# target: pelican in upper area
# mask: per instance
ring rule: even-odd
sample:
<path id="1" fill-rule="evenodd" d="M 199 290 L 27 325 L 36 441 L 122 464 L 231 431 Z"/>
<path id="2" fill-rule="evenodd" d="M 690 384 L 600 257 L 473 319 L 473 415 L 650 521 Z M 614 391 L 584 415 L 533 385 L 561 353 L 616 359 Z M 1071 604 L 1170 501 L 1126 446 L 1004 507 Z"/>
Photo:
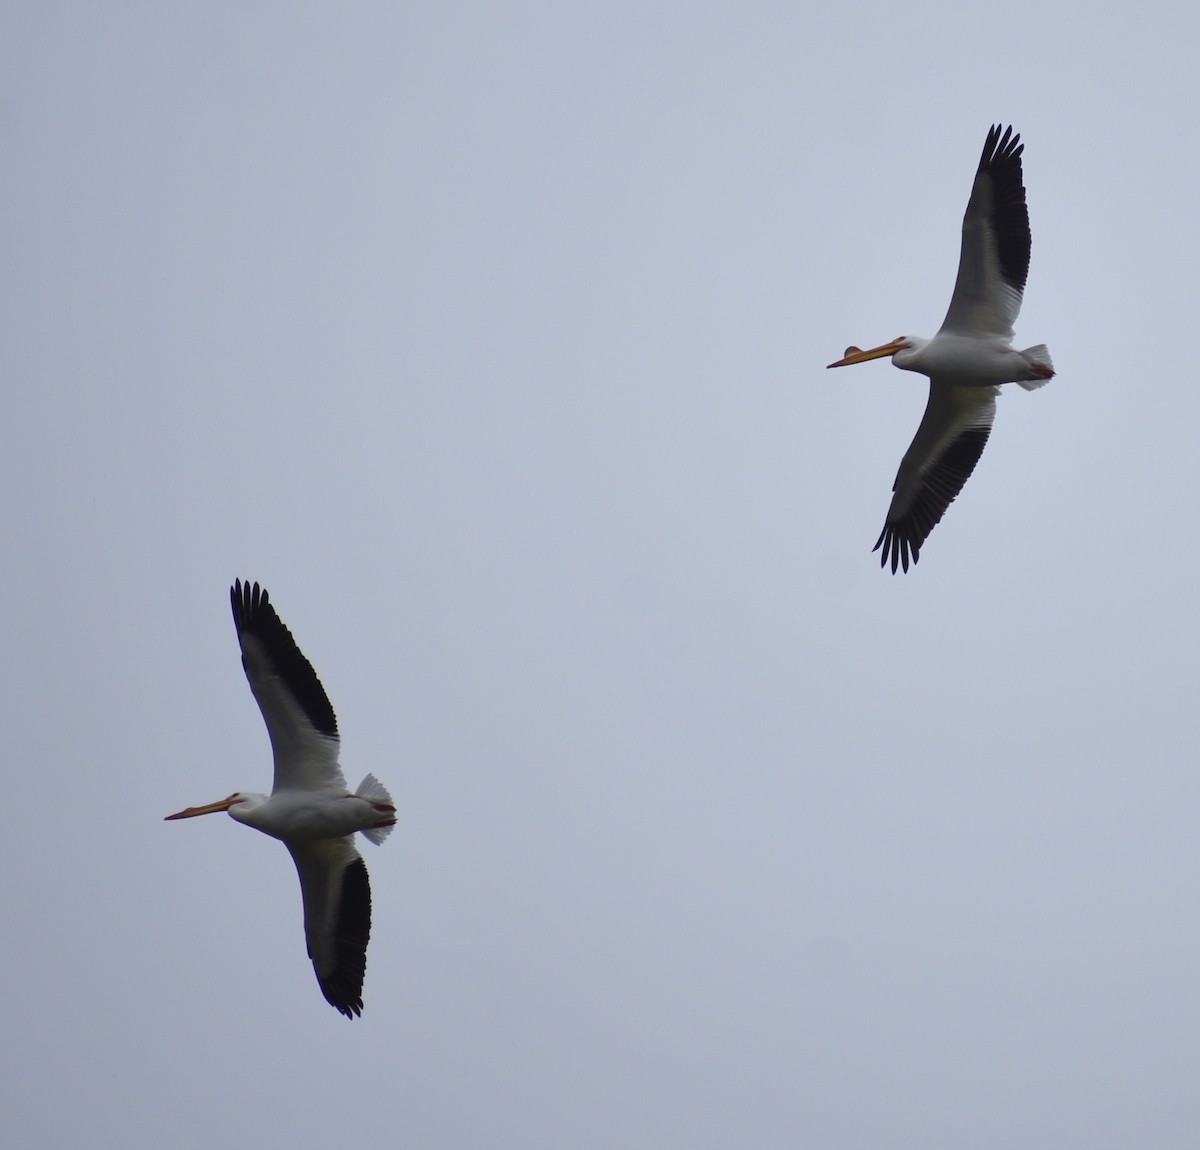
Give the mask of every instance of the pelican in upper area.
<path id="1" fill-rule="evenodd" d="M 220 811 L 285 843 L 296 865 L 302 891 L 307 948 L 325 999 L 348 1018 L 360 1015 L 372 901 L 366 867 L 353 842 L 356 831 L 378 845 L 395 825 L 395 807 L 386 789 L 369 773 L 355 792 L 349 792 L 338 762 L 339 741 L 336 716 L 316 673 L 271 605 L 266 590 L 237 580 L 231 589 L 231 604 L 246 675 L 267 727 L 274 756 L 274 783 L 271 795 L 237 792 L 224 799 L 167 816 L 168 820 L 183 819 Z"/>
<path id="2" fill-rule="evenodd" d="M 884 527 L 874 549 L 882 548 L 881 565 L 907 568 L 918 560 L 921 546 L 972 473 L 990 435 L 1000 383 L 1015 382 L 1029 391 L 1044 385 L 1056 374 L 1047 348 L 1042 344 L 1020 351 L 1012 348 L 1013 324 L 1019 312 L 1028 271 L 1031 241 L 1022 172 L 1020 136 L 994 125 L 986 139 L 963 222 L 960 262 L 955 288 L 943 325 L 931 341 L 906 335 L 866 351 L 851 346 L 830 369 L 890 356 L 895 367 L 929 376 L 930 392 L 923 419 L 898 471 Z"/>

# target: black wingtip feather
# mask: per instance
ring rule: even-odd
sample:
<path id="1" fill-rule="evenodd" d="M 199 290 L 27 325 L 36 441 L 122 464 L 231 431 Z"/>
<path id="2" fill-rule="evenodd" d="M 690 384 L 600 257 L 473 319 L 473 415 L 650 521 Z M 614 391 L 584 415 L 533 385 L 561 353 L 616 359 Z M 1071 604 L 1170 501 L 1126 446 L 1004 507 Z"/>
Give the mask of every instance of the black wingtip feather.
<path id="1" fill-rule="evenodd" d="M 920 546 L 904 535 L 892 523 L 887 523 L 872 550 L 876 551 L 883 547 L 881 558 L 881 568 L 886 568 L 890 559 L 892 574 L 896 573 L 900 565 L 906 574 L 910 564 L 910 550 L 913 565 L 918 561 Z"/>
<path id="2" fill-rule="evenodd" d="M 318 974 L 318 982 L 326 1000 L 347 1018 L 359 1017 L 363 1007 L 362 994 L 366 965 L 366 951 L 370 936 L 371 922 L 371 898 L 368 874 L 363 860 L 359 857 L 344 869 L 335 934 L 336 953 L 334 972 L 324 979 Z"/>
<path id="3" fill-rule="evenodd" d="M 289 629 L 283 624 L 270 601 L 267 591 L 256 582 L 243 584 L 239 578 L 231 588 L 231 606 L 239 640 L 243 634 L 253 635 L 263 646 L 277 674 L 286 682 L 316 730 L 329 737 L 338 737 L 336 714 L 314 669 L 297 645 Z"/>
<path id="4" fill-rule="evenodd" d="M 998 256 L 1004 280 L 1022 292 L 1026 284 L 1031 252 L 1031 238 L 1021 159 L 1023 148 L 1019 134 L 1014 134 L 1010 125 L 1002 129 L 998 124 L 992 127 L 985 142 L 978 169 L 979 174 L 986 174 L 991 178 L 993 187 L 992 208 L 992 224 L 996 238 Z"/>

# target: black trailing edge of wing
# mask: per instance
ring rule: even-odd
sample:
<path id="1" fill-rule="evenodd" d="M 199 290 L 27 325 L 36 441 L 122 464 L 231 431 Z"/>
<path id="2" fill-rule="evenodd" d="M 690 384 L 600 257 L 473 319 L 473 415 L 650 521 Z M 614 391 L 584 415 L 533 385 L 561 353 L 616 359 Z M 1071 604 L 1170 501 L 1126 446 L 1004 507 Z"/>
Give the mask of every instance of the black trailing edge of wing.
<path id="1" fill-rule="evenodd" d="M 293 694 L 316 730 L 325 735 L 336 738 L 338 734 L 336 715 L 326 693 L 311 664 L 299 648 L 289 630 L 280 619 L 269 599 L 268 593 L 256 581 L 253 585 L 236 580 L 231 591 L 232 612 L 239 639 L 244 635 L 253 635 L 262 646 L 275 671 Z"/>
<path id="2" fill-rule="evenodd" d="M 900 566 L 907 573 L 910 564 L 918 561 L 921 546 L 959 493 L 972 473 L 987 443 L 991 426 L 969 427 L 952 442 L 922 478 L 920 490 L 909 506 L 894 521 L 889 517 L 873 550 L 882 550 L 881 566 L 886 567 L 889 562 L 894 575 Z"/>

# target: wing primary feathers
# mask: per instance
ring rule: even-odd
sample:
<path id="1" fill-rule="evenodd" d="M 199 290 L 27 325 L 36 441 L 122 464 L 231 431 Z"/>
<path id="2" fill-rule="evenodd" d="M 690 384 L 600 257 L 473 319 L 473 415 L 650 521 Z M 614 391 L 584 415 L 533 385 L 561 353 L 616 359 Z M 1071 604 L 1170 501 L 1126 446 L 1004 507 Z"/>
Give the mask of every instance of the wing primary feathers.
<path id="1" fill-rule="evenodd" d="M 882 550 L 880 566 L 885 567 L 890 563 L 893 574 L 900 568 L 907 573 L 910 563 L 918 562 L 920 547 L 959 493 L 976 466 L 990 435 L 991 425 L 966 427 L 954 440 L 921 478 L 919 490 L 908 505 L 894 517 L 890 510 L 882 532 L 873 550 Z"/>
<path id="2" fill-rule="evenodd" d="M 1013 134 L 1010 126 L 1001 131 L 1000 125 L 995 125 L 989 130 L 977 172 L 990 178 L 992 185 L 991 219 L 997 247 L 997 255 L 1004 280 L 1019 292 L 1023 292 L 1026 283 L 1031 253 L 1031 237 L 1025 190 L 1023 183 L 1021 157 L 1024 149 L 1019 134 Z"/>
<path id="3" fill-rule="evenodd" d="M 231 591 L 232 612 L 239 639 L 244 635 L 253 635 L 261 645 L 275 673 L 287 686 L 315 729 L 321 734 L 335 738 L 338 734 L 336 715 L 326 693 L 311 664 L 298 647 L 289 629 L 283 624 L 270 601 L 267 591 L 256 582 L 252 585 L 236 579 Z"/>
<path id="4" fill-rule="evenodd" d="M 363 1008 L 362 994 L 366 965 L 366 951 L 370 936 L 371 922 L 371 896 L 368 874 L 364 861 L 359 856 L 343 870 L 336 922 L 334 928 L 334 969 L 325 977 L 317 970 L 318 983 L 327 1001 L 348 1018 L 359 1017 Z"/>

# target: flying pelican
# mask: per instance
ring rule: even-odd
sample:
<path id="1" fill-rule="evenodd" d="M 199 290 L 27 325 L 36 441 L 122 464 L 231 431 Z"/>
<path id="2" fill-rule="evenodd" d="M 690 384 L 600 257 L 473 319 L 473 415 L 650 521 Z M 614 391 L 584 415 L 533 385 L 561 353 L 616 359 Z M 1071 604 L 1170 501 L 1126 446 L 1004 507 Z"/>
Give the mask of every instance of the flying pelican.
<path id="1" fill-rule="evenodd" d="M 349 792 L 338 762 L 339 738 L 335 713 L 314 670 L 271 605 L 266 590 L 237 580 L 231 589 L 231 604 L 246 676 L 266 724 L 274 756 L 274 783 L 271 795 L 236 792 L 221 800 L 166 816 L 171 821 L 225 810 L 234 819 L 282 841 L 296 864 L 302 891 L 307 948 L 324 998 L 347 1018 L 360 1015 L 372 902 L 367 871 L 352 838 L 356 830 L 378 845 L 395 825 L 395 808 L 386 789 L 369 773 L 356 792 Z"/>
<path id="2" fill-rule="evenodd" d="M 1056 374 L 1045 344 L 1017 351 L 1011 345 L 1028 271 L 1031 241 L 1022 175 L 1020 136 L 996 124 L 987 135 L 963 222 L 960 261 L 955 288 L 943 325 L 931 341 L 906 335 L 866 351 L 851 346 L 830 369 L 891 355 L 894 366 L 930 377 L 930 394 L 921 424 L 899 467 L 884 528 L 873 550 L 882 548 L 881 565 L 908 570 L 910 559 L 915 565 L 922 545 L 974 470 L 990 434 L 999 384 L 1015 382 L 1028 391 L 1042 386 Z"/>

